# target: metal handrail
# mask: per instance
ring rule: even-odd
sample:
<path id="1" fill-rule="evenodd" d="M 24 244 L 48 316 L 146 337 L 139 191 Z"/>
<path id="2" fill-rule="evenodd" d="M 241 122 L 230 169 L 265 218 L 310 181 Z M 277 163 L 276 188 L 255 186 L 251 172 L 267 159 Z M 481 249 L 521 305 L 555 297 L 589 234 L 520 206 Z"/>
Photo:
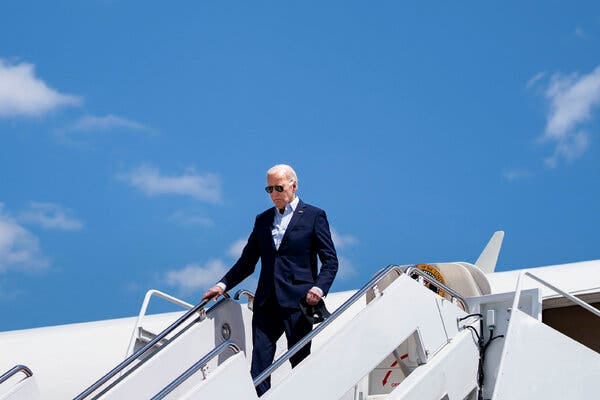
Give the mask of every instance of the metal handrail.
<path id="1" fill-rule="evenodd" d="M 513 309 L 517 309 L 519 303 L 521 292 L 522 277 L 528 276 L 536 281 L 560 294 L 597 316 L 600 317 L 600 310 L 599 310 L 580 299 L 557 287 L 529 272 L 522 272 L 519 276 L 517 283 L 515 298 L 513 302 Z"/>
<path id="2" fill-rule="evenodd" d="M 244 289 L 239 289 L 235 294 L 233 298 L 236 300 L 238 300 L 242 297 L 240 296 L 245 296 L 249 298 L 250 299 L 252 299 L 256 296 L 251 291 Z"/>
<path id="3" fill-rule="evenodd" d="M 195 306 L 169 326 L 143 347 L 130 356 L 81 393 L 72 400 L 83 400 L 123 370 L 142 355 L 163 339 L 169 334 L 177 328 L 191 316 L 199 311 L 201 315 L 204 314 L 203 307 L 211 300 L 207 299 Z M 206 312 L 207 314 L 222 302 L 224 300 L 221 300 Z M 222 297 L 229 298 L 229 295 L 225 292 Z"/>
<path id="4" fill-rule="evenodd" d="M 422 278 L 426 281 L 433 285 L 442 289 L 451 295 L 451 297 L 458 299 L 462 303 L 464 311 L 469 311 L 469 308 L 465 299 L 456 291 L 443 284 L 436 279 L 415 266 L 410 266 L 412 267 L 407 268 L 405 272 L 408 276 L 417 275 Z"/>
<path id="5" fill-rule="evenodd" d="M 33 372 L 26 366 L 22 365 L 17 365 L 12 368 L 0 376 L 0 384 L 4 383 L 6 381 L 19 372 L 23 372 L 26 376 L 26 378 L 33 376 Z"/>
<path id="6" fill-rule="evenodd" d="M 241 289 L 236 292 L 234 296 L 234 300 L 240 300 L 241 295 L 242 296 L 246 296 L 248 299 L 248 308 L 253 311 L 253 303 L 255 295 L 251 291 L 243 289 Z"/>
<path id="7" fill-rule="evenodd" d="M 160 291 L 155 289 L 150 289 L 152 290 L 148 290 L 145 296 L 137 319 L 133 330 L 129 345 L 126 354 L 127 357 L 130 353 L 132 353 L 135 346 L 135 342 L 137 337 L 138 329 L 141 325 L 141 322 L 146 313 L 150 301 L 152 296 L 156 296 L 175 304 L 183 307 L 189 310 L 189 309 L 193 308 L 193 305 Z"/>
<path id="8" fill-rule="evenodd" d="M 215 357 L 219 355 L 224 351 L 228 349 L 232 350 L 235 353 L 239 353 L 241 350 L 238 345 L 231 340 L 227 340 L 216 347 L 204 356 L 183 373 L 170 383 L 150 400 L 159 400 L 165 397 L 204 366 Z"/>
<path id="9" fill-rule="evenodd" d="M 399 266 L 395 265 L 391 265 L 376 273 L 371 280 L 360 289 L 332 313 L 331 316 L 322 322 L 314 329 L 305 336 L 291 348 L 256 377 L 253 382 L 255 386 L 259 385 L 265 380 L 278 368 L 301 349 L 318 334 L 322 331 L 333 321 L 338 317 L 375 285 L 388 273 L 393 270 L 397 271 L 399 276 L 403 273 Z"/>

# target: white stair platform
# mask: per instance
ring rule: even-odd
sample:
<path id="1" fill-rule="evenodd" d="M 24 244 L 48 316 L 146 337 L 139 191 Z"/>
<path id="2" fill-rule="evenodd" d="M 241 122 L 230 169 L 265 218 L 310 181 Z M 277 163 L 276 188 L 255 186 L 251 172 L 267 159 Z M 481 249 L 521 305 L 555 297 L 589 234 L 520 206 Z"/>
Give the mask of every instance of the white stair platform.
<path id="1" fill-rule="evenodd" d="M 498 375 L 492 400 L 525 400 L 534 399 L 557 400 L 590 398 L 588 393 L 598 393 L 600 389 L 600 354 L 586 347 L 519 310 L 512 310 L 510 325 L 506 338 Z"/>

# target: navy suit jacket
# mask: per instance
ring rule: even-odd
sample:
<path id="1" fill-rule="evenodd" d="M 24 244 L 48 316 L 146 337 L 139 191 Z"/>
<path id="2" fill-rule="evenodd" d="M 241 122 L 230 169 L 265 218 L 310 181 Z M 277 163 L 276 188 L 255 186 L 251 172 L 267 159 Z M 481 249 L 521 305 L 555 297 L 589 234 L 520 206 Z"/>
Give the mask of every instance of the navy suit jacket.
<path id="1" fill-rule="evenodd" d="M 261 270 L 253 306 L 260 308 L 268 299 L 276 300 L 281 307 L 299 308 L 298 304 L 300 299 L 305 297 L 310 287 L 317 286 L 327 294 L 337 272 L 338 262 L 326 214 L 323 210 L 305 203 L 300 200 L 282 239 L 279 249 L 275 248 L 272 235 L 272 230 L 275 214 L 275 207 L 271 208 L 258 215 L 251 234 L 241 256 L 221 280 L 228 288 L 232 288 L 254 272 L 257 261 L 261 259 Z M 318 272 L 317 257 L 319 257 L 322 265 Z"/>

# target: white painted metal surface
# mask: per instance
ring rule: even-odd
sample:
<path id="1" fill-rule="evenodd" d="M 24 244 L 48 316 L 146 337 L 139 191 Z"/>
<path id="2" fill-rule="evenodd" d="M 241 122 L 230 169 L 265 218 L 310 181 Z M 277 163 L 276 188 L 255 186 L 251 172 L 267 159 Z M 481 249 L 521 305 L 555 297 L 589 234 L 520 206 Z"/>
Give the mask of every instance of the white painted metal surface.
<path id="1" fill-rule="evenodd" d="M 521 311 L 517 306 L 520 300 L 522 289 L 526 282 L 531 281 L 568 298 L 600 319 L 600 311 L 567 293 L 561 288 L 529 272 L 521 272 L 518 279 L 510 320 L 500 361 L 492 400 L 515 400 L 536 398 L 551 399 L 586 399 L 592 396 L 597 397 L 600 378 L 600 355 L 579 343 L 549 327 L 539 320 Z"/>
<path id="2" fill-rule="evenodd" d="M 73 397 L 96 379 L 122 360 L 134 322 L 134 318 L 58 326 L 0 333 L 0 370 L 7 370 L 15 364 L 24 364 L 31 368 L 44 399 L 68 399 Z M 162 315 L 161 319 L 172 319 L 173 315 Z"/>
<path id="3" fill-rule="evenodd" d="M 600 260 L 580 262 L 558 265 L 499 272 L 487 275 L 493 293 L 514 292 L 517 285 L 518 276 L 523 272 L 530 272 L 541 278 L 550 282 L 558 283 L 561 288 L 567 292 L 574 294 L 592 293 L 600 291 Z M 542 291 L 542 297 L 557 296 L 554 291 L 532 280 L 528 280 L 523 284 L 523 289 L 539 287 Z"/>
<path id="4" fill-rule="evenodd" d="M 472 312 L 483 315 L 483 335 L 485 343 L 489 340 L 492 333 L 495 337 L 506 334 L 514 305 L 514 292 L 494 294 L 469 299 L 468 301 Z M 496 381 L 500 361 L 505 342 L 503 338 L 499 337 L 487 346 L 484 366 L 485 378 L 483 384 L 483 398 L 487 399 L 491 398 Z M 541 301 L 539 289 L 528 289 L 523 291 L 518 302 L 518 309 L 536 319 L 541 320 Z M 490 313 L 493 313 L 493 321 L 489 320 Z"/>
<path id="5" fill-rule="evenodd" d="M 495 232 L 490 240 L 474 264 L 477 266 L 486 274 L 493 273 L 495 269 L 497 261 L 504 237 L 504 232 L 502 231 Z"/>
<path id="6" fill-rule="evenodd" d="M 126 357 L 133 354 L 136 341 L 138 337 L 139 330 L 143 325 L 142 323 L 147 311 L 150 301 L 153 296 L 166 300 L 172 303 L 180 306 L 187 310 L 193 308 L 193 305 L 172 296 L 163 292 L 153 289 L 147 291 L 145 296 L 139 313 L 132 332 L 130 342 L 126 353 Z"/>
<path id="7" fill-rule="evenodd" d="M 244 348 L 245 328 L 242 321 L 241 305 L 228 299 L 218 304 L 218 310 L 199 323 L 188 329 L 148 360 L 140 367 L 127 376 L 101 398 L 108 400 L 135 399 L 149 399 L 184 372 L 198 360 L 225 339 L 222 335 L 222 328 L 226 323 L 229 327 L 232 341 L 236 343 L 240 348 Z M 209 368 L 214 369 L 228 357 L 232 355 L 230 350 L 209 363 Z M 190 380 L 183 384 L 180 390 L 185 391 L 187 387 L 194 385 L 203 378 L 195 375 Z"/>
<path id="8" fill-rule="evenodd" d="M 243 353 L 238 353 L 228 359 L 214 371 L 210 373 L 206 379 L 190 389 L 187 393 L 175 392 L 168 399 L 196 400 L 211 399 L 235 399 L 252 400 L 258 398 L 248 370 L 248 364 Z"/>
<path id="9" fill-rule="evenodd" d="M 597 398 L 600 385 L 600 355 L 516 309 L 513 313 L 503 352 L 501 364 L 492 400 L 517 400 L 542 399 L 546 400 L 587 399 Z"/>
<path id="10" fill-rule="evenodd" d="M 369 396 L 368 399 L 406 400 L 411 399 L 430 400 L 476 398 L 473 361 L 477 358 L 477 344 L 468 330 L 459 329 L 455 316 L 465 314 L 452 304 L 405 276 L 401 276 L 367 306 L 365 301 L 357 302 L 314 339 L 312 355 L 293 371 L 285 364 L 272 375 L 273 389 L 264 396 L 265 400 L 317 398 L 352 400 L 367 399 L 370 389 L 389 371 L 372 370 L 409 336 L 414 343 L 408 352 L 412 363 L 406 373 L 394 377 L 396 388 L 390 395 Z M 506 334 L 505 338 L 495 340 L 486 352 L 484 397 L 496 400 L 541 398 L 548 399 L 595 399 L 600 389 L 600 355 L 541 322 L 541 312 L 547 301 L 563 296 L 532 279 L 523 282 L 518 309 L 513 304 L 519 271 L 484 274 L 476 265 L 460 262 L 439 264 L 441 271 L 472 297 L 467 299 L 470 307 L 484 315 L 483 326 L 484 341 L 489 339 L 489 321 L 493 317 L 494 335 Z M 60 400 L 72 398 L 122 361 L 136 323 L 135 318 L 121 319 L 0 333 L 0 372 L 24 363 L 34 371 L 34 377 L 24 380 L 15 379 L 0 385 L 0 399 L 21 400 Z M 177 338 L 102 398 L 124 399 L 150 398 L 188 366 L 222 341 L 222 325 L 228 322 L 238 344 L 250 355 L 251 349 L 251 311 L 231 301 L 229 307 Z M 256 399 L 250 377 L 248 357 L 242 352 L 227 359 L 223 357 L 209 364 L 208 379 L 197 377 L 188 381 L 169 397 L 190 399 L 210 397 Z M 600 298 L 600 260 L 526 270 L 567 292 L 593 299 Z M 183 313 L 145 316 L 140 326 L 157 334 Z M 489 272 L 501 243 L 496 235 L 477 261 Z M 351 291 L 329 295 L 326 302 L 331 312 L 355 293 Z M 276 357 L 283 353 L 287 346 L 283 337 L 278 343 Z M 469 319 L 471 327 L 479 328 L 477 319 Z M 553 303 L 552 307 L 562 307 L 561 303 Z"/>
<path id="11" fill-rule="evenodd" d="M 477 370 L 479 355 L 477 346 L 470 331 L 464 330 L 455 336 L 452 341 L 427 363 L 417 368 L 388 396 L 386 400 L 406 400 L 441 399 L 446 395 L 451 399 L 464 399 L 477 388 Z"/>
<path id="12" fill-rule="evenodd" d="M 415 331 L 419 332 L 424 348 L 426 358 L 430 358 L 447 344 L 448 340 L 438 306 L 439 297 L 404 274 L 391 284 L 380 297 L 376 298 L 333 337 L 319 349 L 306 359 L 287 377 L 263 396 L 263 400 L 284 400 L 305 399 L 308 387 L 322 399 L 339 399 L 361 379 L 365 376 Z M 460 309 L 444 300 L 452 308 L 456 316 L 465 314 Z"/>
<path id="13" fill-rule="evenodd" d="M 28 378 L 19 380 L 18 382 L 4 382 L 8 385 L 6 386 L 11 385 L 9 390 L 5 392 L 0 391 L 0 400 L 42 400 L 43 398 L 40 393 L 35 376 L 33 376 Z"/>

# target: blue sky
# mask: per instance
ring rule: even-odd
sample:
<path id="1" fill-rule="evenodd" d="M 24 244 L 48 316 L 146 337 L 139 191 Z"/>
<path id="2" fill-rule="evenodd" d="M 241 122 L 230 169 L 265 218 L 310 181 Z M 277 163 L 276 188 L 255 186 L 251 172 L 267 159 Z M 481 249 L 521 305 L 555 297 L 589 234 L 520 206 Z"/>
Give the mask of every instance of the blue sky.
<path id="1" fill-rule="evenodd" d="M 298 171 L 300 198 L 327 210 L 341 260 L 340 272 L 332 291 L 355 289 L 384 265 L 459 260 L 474 262 L 494 230 L 507 231 L 498 270 L 600 259 L 600 4 L 594 1 L 492 2 L 403 2 L 381 1 L 226 2 L 182 1 L 176 3 L 106 0 L 35 2 L 23 0 L 3 2 L 0 11 L 0 331 L 137 315 L 146 289 L 157 288 L 193 303 L 235 261 L 258 213 L 272 204 L 263 190 L 266 170 L 275 163 L 290 163 Z M 156 301 L 153 311 L 171 309 Z M 241 287 L 254 287 L 252 278 Z"/>

